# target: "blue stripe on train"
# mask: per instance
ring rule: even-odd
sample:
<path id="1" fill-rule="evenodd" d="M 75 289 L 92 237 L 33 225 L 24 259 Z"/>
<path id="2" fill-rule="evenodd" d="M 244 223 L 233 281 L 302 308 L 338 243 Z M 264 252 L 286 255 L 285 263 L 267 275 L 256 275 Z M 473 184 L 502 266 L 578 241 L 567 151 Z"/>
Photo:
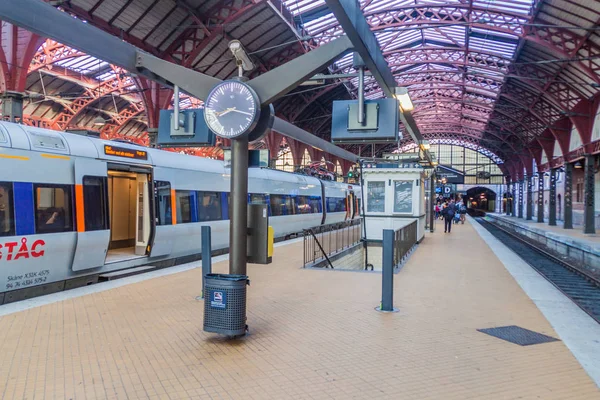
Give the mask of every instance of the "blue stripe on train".
<path id="1" fill-rule="evenodd" d="M 16 235 L 27 235 L 35 233 L 34 206 L 33 187 L 33 183 L 16 182 L 14 183 L 15 215 L 17 216 L 16 221 Z"/>

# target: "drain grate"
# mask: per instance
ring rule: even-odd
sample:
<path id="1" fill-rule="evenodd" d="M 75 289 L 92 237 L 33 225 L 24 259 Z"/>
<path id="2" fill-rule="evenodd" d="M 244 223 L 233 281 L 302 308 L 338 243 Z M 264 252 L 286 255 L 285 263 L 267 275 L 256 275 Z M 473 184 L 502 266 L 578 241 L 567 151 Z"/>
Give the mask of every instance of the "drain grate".
<path id="1" fill-rule="evenodd" d="M 521 346 L 525 346 L 550 342 L 559 341 L 561 340 L 552 337 L 516 326 L 497 327 L 484 329 L 478 329 L 478 331 Z"/>

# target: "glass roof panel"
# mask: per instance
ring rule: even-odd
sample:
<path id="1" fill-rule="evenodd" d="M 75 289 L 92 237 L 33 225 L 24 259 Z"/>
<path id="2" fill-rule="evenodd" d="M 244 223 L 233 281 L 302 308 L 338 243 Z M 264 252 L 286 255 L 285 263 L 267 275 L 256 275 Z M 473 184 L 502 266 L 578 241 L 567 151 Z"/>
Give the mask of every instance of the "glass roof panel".
<path id="1" fill-rule="evenodd" d="M 86 55 L 67 59 L 56 62 L 56 65 L 84 74 L 92 74 L 98 71 L 103 68 L 107 67 L 109 64 L 94 57 Z"/>
<path id="2" fill-rule="evenodd" d="M 324 0 L 283 0 L 282 2 L 285 7 L 295 16 L 320 7 L 326 4 Z"/>

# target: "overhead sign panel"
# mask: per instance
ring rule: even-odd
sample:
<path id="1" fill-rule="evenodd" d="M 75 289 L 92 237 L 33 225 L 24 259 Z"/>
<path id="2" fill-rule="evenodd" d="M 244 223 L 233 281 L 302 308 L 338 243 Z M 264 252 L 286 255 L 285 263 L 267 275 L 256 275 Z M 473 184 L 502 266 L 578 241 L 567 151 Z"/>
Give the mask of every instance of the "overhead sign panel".
<path id="1" fill-rule="evenodd" d="M 365 116 L 363 125 L 358 122 L 358 100 L 333 101 L 331 141 L 334 143 L 376 143 L 397 142 L 399 137 L 398 120 L 398 114 L 399 112 L 397 100 L 393 99 L 365 100 Z"/>
<path id="2" fill-rule="evenodd" d="M 104 151 L 105 155 L 117 157 L 121 157 L 125 158 L 143 160 L 147 160 L 148 156 L 146 151 L 139 150 L 126 148 L 110 145 L 104 145 Z"/>
<path id="3" fill-rule="evenodd" d="M 180 111 L 180 118 L 181 124 L 178 129 L 174 129 L 173 117 L 174 115 L 174 110 L 160 110 L 158 134 L 157 139 L 157 145 L 161 147 L 193 147 L 214 146 L 216 141 L 214 133 L 208 129 L 204 116 L 203 109 L 188 109 Z"/>

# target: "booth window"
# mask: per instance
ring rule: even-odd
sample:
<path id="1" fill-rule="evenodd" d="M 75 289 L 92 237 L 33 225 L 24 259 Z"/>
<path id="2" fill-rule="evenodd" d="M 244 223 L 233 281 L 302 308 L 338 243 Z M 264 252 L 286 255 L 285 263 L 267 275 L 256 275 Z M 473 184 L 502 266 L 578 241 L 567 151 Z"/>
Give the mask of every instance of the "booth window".
<path id="1" fill-rule="evenodd" d="M 14 207 L 13 198 L 12 183 L 4 182 L 0 182 L 0 236 L 14 236 L 15 232 L 14 225 Z"/>
<path id="2" fill-rule="evenodd" d="M 172 225 L 171 195 L 171 186 L 169 182 L 163 181 L 155 181 L 156 208 L 156 212 L 157 220 L 158 225 Z"/>
<path id="3" fill-rule="evenodd" d="M 367 183 L 367 212 L 385 212 L 385 181 L 371 181 Z"/>
<path id="4" fill-rule="evenodd" d="M 36 234 L 68 232 L 74 230 L 72 202 L 72 187 L 67 185 L 34 184 L 36 220 Z"/>
<path id="5" fill-rule="evenodd" d="M 409 180 L 400 180 L 398 181 L 394 181 L 394 213 L 412 213 L 412 201 L 413 181 Z"/>

